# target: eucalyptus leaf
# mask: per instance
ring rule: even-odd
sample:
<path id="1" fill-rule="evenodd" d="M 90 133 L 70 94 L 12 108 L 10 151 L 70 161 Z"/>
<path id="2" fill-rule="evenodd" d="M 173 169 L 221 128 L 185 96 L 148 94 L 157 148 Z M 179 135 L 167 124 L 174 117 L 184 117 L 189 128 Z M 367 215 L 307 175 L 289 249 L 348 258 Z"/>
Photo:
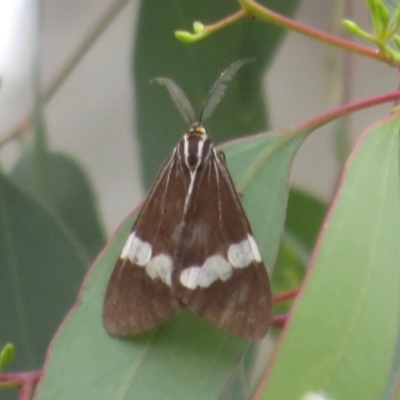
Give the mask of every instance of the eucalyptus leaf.
<path id="1" fill-rule="evenodd" d="M 37 399 L 111 399 L 124 397 L 144 399 L 170 398 L 177 399 L 218 399 L 230 386 L 248 346 L 248 341 L 231 336 L 204 322 L 188 311 L 184 311 L 168 323 L 155 330 L 127 339 L 117 339 L 108 336 L 103 328 L 101 318 L 104 295 L 110 274 L 133 223 L 133 215 L 125 222 L 108 244 L 89 273 L 73 311 L 64 322 L 49 350 L 43 378 L 38 390 Z M 290 168 L 294 155 L 306 136 L 308 131 L 296 132 L 279 132 L 271 134 L 263 134 L 228 143 L 224 147 L 228 165 L 240 194 L 261 251 L 271 273 L 284 224 Z M 255 387 L 242 388 L 248 398 Z M 252 359 L 256 353 L 250 352 Z"/>
<path id="2" fill-rule="evenodd" d="M 326 203 L 319 198 L 298 188 L 291 188 L 289 195 L 285 232 L 295 243 L 303 248 L 307 253 L 311 253 L 313 249 L 327 209 Z"/>
<path id="3" fill-rule="evenodd" d="M 12 342 L 16 348 L 13 369 L 25 370 L 41 367 L 49 342 L 66 311 L 72 305 L 88 262 L 86 255 L 64 227 L 57 217 L 48 212 L 41 204 L 13 185 L 4 175 L 0 174 L 0 291 L 1 295 L 0 308 L 0 337 L 2 342 Z"/>
<path id="4" fill-rule="evenodd" d="M 395 352 L 398 348 L 400 307 L 400 232 L 399 145 L 400 117 L 396 115 L 377 124 L 363 135 L 347 163 L 332 205 L 317 244 L 303 289 L 291 313 L 291 317 L 280 340 L 280 347 L 268 373 L 269 378 L 260 399 L 298 399 L 310 393 L 321 393 L 330 399 L 352 400 L 356 399 L 371 400 L 380 399 L 389 386 L 396 387 L 396 375 L 391 372 L 398 370 L 399 359 Z M 290 378 L 290 384 L 284 384 Z"/>
<path id="5" fill-rule="evenodd" d="M 34 177 L 35 172 L 34 163 L 34 154 L 31 149 L 23 153 L 10 175 L 11 180 L 23 190 L 28 191 L 61 219 L 87 253 L 90 259 L 93 260 L 105 243 L 105 235 L 98 211 L 97 201 L 87 175 L 79 165 L 67 155 L 59 153 L 46 152 L 42 154 L 44 167 L 42 173 L 41 180 L 44 192 L 38 192 Z"/>

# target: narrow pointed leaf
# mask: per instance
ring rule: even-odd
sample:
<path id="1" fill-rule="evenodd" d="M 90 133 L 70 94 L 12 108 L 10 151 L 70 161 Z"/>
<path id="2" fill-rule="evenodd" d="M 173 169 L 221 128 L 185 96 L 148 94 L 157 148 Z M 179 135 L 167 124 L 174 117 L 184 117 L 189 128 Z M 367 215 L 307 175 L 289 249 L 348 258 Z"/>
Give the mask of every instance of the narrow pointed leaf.
<path id="1" fill-rule="evenodd" d="M 280 341 L 280 347 L 266 377 L 267 384 L 259 399 L 299 399 L 308 394 L 319 393 L 330 399 L 352 400 L 357 399 L 369 400 L 381 399 L 388 386 L 395 384 L 392 372 L 398 358 L 395 353 L 399 334 L 400 300 L 400 235 L 399 142 L 400 120 L 398 115 L 380 123 L 364 134 L 346 165 L 344 173 L 318 243 L 303 291 L 296 302 L 288 325 Z"/>

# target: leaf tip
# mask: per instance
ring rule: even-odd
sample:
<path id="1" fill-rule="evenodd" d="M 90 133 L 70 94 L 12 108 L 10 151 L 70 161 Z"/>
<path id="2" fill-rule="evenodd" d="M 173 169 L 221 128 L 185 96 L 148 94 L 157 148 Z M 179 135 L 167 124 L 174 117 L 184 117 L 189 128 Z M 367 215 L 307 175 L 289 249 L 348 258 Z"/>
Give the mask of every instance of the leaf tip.
<path id="1" fill-rule="evenodd" d="M 193 24 L 193 33 L 191 32 L 178 30 L 174 32 L 176 38 L 181 41 L 185 43 L 192 43 L 199 40 L 203 39 L 207 34 L 206 27 L 199 21 L 195 21 Z"/>
<path id="2" fill-rule="evenodd" d="M 11 363 L 14 358 L 15 352 L 15 348 L 13 344 L 11 343 L 7 343 L 1 351 L 0 354 L 0 372 L 2 372 L 7 365 Z"/>

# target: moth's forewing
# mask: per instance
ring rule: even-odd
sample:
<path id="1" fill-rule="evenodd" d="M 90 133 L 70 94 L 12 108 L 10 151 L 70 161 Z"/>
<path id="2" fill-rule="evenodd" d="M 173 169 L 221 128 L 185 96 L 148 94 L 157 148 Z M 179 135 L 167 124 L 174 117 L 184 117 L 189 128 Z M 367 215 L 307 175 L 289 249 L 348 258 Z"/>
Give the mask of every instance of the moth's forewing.
<path id="1" fill-rule="evenodd" d="M 235 189 L 223 156 L 211 146 L 209 154 L 197 171 L 193 190 L 184 220 L 182 239 L 176 256 L 177 266 L 173 273 L 173 286 L 174 294 L 185 305 L 204 319 L 233 334 L 253 339 L 259 339 L 266 335 L 271 321 L 271 294 L 268 276 L 250 227 Z"/>
<path id="2" fill-rule="evenodd" d="M 113 271 L 106 292 L 103 311 L 103 323 L 107 332 L 114 336 L 125 336 L 141 332 L 156 327 L 171 318 L 181 307 L 179 301 L 172 295 L 171 286 L 171 275 L 173 267 L 173 257 L 176 246 L 173 236 L 176 227 L 181 223 L 183 216 L 183 207 L 189 181 L 189 173 L 181 167 L 178 153 L 174 152 L 162 167 L 135 223 Z M 158 260 L 165 273 L 159 268 L 149 268 L 150 261 L 154 264 L 154 260 Z M 166 255 L 160 259 L 159 255 Z"/>

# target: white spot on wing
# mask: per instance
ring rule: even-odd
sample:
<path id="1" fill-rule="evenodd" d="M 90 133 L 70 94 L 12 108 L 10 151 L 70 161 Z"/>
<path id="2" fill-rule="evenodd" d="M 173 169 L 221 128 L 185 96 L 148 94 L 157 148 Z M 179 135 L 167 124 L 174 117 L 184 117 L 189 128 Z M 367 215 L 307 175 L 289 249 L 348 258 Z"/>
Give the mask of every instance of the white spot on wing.
<path id="1" fill-rule="evenodd" d="M 180 279 L 181 284 L 190 289 L 194 289 L 198 286 L 199 278 L 201 267 L 189 267 L 181 272 Z"/>
<path id="2" fill-rule="evenodd" d="M 257 262 L 261 262 L 262 260 L 262 258 L 255 240 L 254 237 L 248 234 L 248 239 L 250 243 L 254 259 Z"/>
<path id="3" fill-rule="evenodd" d="M 180 281 L 182 285 L 190 289 L 194 289 L 197 287 L 209 287 L 212 283 L 218 279 L 225 281 L 232 275 L 232 269 L 230 264 L 220 255 L 214 255 L 206 260 L 202 266 L 192 266 L 182 271 L 180 277 Z"/>
<path id="4" fill-rule="evenodd" d="M 238 268 L 243 268 L 248 266 L 254 261 L 261 262 L 261 257 L 256 243 L 253 237 L 248 234 L 246 239 L 236 244 L 231 245 L 228 250 L 228 259 L 232 266 Z"/>
<path id="5" fill-rule="evenodd" d="M 127 258 L 131 245 L 131 243 L 134 237 L 134 233 L 131 233 L 125 243 L 120 255 L 120 258 L 124 259 Z"/>
<path id="6" fill-rule="evenodd" d="M 129 236 L 121 252 L 120 257 L 123 259 L 128 258 L 134 263 L 140 266 L 144 266 L 148 263 L 150 259 L 152 254 L 152 250 L 151 245 L 147 242 L 143 241 L 135 235 L 135 232 L 132 232 Z"/>
<path id="7" fill-rule="evenodd" d="M 146 273 L 153 279 L 160 278 L 166 285 L 171 286 L 172 265 L 172 261 L 171 257 L 165 254 L 159 254 L 150 260 L 146 267 Z"/>

